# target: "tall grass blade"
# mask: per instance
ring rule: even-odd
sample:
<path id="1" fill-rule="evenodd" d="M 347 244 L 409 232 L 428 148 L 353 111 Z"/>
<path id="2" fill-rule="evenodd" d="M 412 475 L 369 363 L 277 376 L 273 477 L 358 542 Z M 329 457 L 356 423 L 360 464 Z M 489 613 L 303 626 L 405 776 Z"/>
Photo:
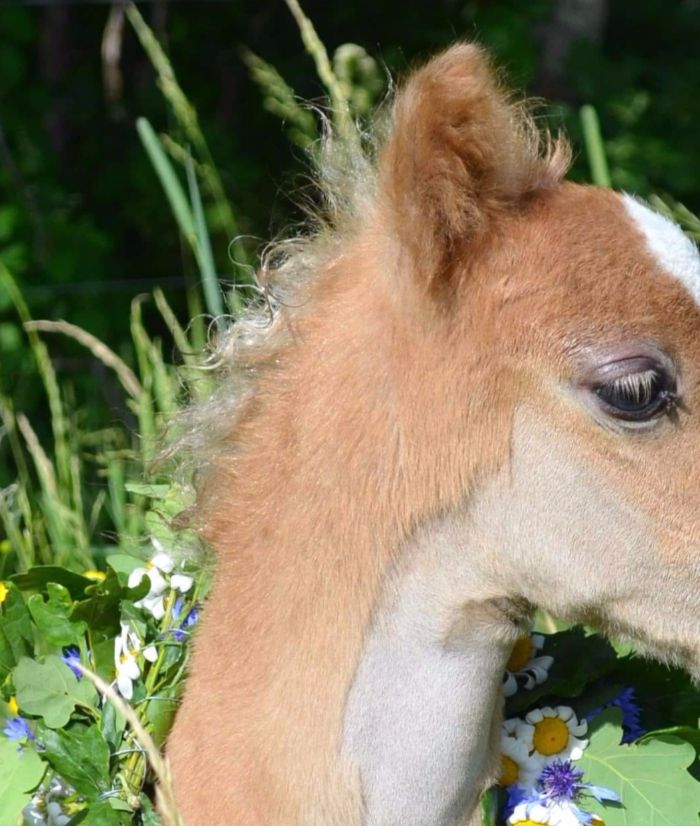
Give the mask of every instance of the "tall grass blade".
<path id="1" fill-rule="evenodd" d="M 153 293 L 156 305 L 170 333 L 181 356 L 187 365 L 196 363 L 193 347 L 168 302 L 161 288 L 156 288 Z"/>
<path id="2" fill-rule="evenodd" d="M 601 132 L 600 125 L 596 110 L 590 105 L 583 105 L 580 110 L 580 115 L 585 147 L 589 165 L 592 182 L 599 186 L 608 188 L 612 185 Z"/>
<path id="3" fill-rule="evenodd" d="M 70 450 L 68 442 L 68 425 L 55 372 L 46 347 L 35 330 L 26 330 L 30 345 L 48 400 L 56 460 L 56 468 L 60 486 L 69 489 L 71 477 L 70 464 Z M 28 307 L 22 296 L 12 275 L 5 265 L 0 261 L 0 282 L 7 292 L 24 325 L 32 320 Z"/>
<path id="4" fill-rule="evenodd" d="M 250 258 L 242 242 L 237 220 L 227 198 L 224 188 L 207 143 L 200 126 L 197 113 L 180 86 L 171 63 L 154 34 L 132 2 L 125 7 L 127 16 L 158 76 L 158 84 L 186 138 L 192 145 L 200 163 L 199 167 L 204 185 L 215 203 L 222 225 L 232 242 L 234 261 L 244 269 L 246 265 L 250 265 Z"/>
<path id="5" fill-rule="evenodd" d="M 25 323 L 25 330 L 36 330 L 41 332 L 60 333 L 77 341 L 88 349 L 100 361 L 106 366 L 114 371 L 122 385 L 132 398 L 137 398 L 143 390 L 136 376 L 124 361 L 106 345 L 89 332 L 75 325 L 65 321 L 57 321 L 38 320 Z"/>
<path id="6" fill-rule="evenodd" d="M 356 141 L 359 136 L 352 119 L 348 100 L 341 83 L 333 70 L 326 48 L 317 33 L 313 24 L 303 11 L 298 0 L 285 0 L 299 28 L 302 40 L 307 51 L 314 61 L 317 73 L 328 94 L 335 123 L 341 137 L 351 142 Z"/>
<path id="7" fill-rule="evenodd" d="M 201 274 L 203 291 L 208 310 L 214 319 L 219 327 L 225 312 L 224 305 L 211 247 L 209 236 L 205 221 L 202 203 L 193 165 L 190 159 L 186 167 L 190 198 L 195 225 L 197 257 Z M 240 301 L 233 291 L 232 298 Z M 242 309 L 239 305 L 235 310 Z"/>
<path id="8" fill-rule="evenodd" d="M 287 128 L 287 135 L 293 143 L 305 149 L 318 138 L 318 131 L 313 114 L 299 103 L 292 89 L 273 65 L 264 60 L 248 49 L 242 49 L 242 57 L 248 68 L 252 78 L 263 93 L 263 106 L 268 111 L 281 119 Z"/>
<path id="9" fill-rule="evenodd" d="M 187 198 L 175 171 L 154 130 L 146 118 L 138 118 L 137 123 L 137 130 L 140 138 L 165 193 L 174 216 L 183 235 L 194 251 L 196 244 L 196 234 L 194 218 Z"/>

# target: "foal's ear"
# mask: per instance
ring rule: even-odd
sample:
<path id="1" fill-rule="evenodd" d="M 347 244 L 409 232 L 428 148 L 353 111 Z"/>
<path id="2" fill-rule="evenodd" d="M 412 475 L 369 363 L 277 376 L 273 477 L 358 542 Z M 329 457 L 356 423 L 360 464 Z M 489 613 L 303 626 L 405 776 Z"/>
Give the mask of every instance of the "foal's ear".
<path id="1" fill-rule="evenodd" d="M 413 74 L 399 92 L 394 105 L 391 131 L 379 157 L 379 195 L 385 218 L 407 252 L 417 276 L 430 287 L 440 287 L 453 276 L 456 255 L 485 234 L 501 212 L 514 207 L 531 192 L 558 183 L 569 164 L 566 144 L 543 139 L 521 106 L 512 104 L 500 85 L 484 50 L 472 44 L 459 44 L 447 50 Z"/>

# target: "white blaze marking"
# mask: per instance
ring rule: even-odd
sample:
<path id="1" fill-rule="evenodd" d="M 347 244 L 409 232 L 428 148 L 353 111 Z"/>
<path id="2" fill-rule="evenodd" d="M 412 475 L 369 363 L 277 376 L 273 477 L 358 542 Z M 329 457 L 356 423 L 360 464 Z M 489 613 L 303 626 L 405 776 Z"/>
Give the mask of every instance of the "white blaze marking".
<path id="1" fill-rule="evenodd" d="M 682 283 L 692 296 L 698 305 L 700 305 L 700 258 L 696 246 L 677 225 L 662 215 L 655 212 L 630 195 L 623 193 L 622 198 L 626 210 L 646 239 L 648 249 L 655 257 L 663 269 Z"/>

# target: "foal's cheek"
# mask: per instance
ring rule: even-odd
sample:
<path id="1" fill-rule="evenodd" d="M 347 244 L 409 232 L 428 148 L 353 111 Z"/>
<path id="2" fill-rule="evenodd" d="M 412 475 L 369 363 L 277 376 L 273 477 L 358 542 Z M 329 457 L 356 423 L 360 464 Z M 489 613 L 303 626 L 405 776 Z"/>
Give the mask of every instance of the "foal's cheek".
<path id="1" fill-rule="evenodd" d="M 492 494 L 493 511 L 505 504 L 509 517 L 507 524 L 499 525 L 500 544 L 516 574 L 509 585 L 537 604 L 573 618 L 588 618 L 615 600 L 626 598 L 634 587 L 629 575 L 637 557 L 654 558 L 655 531 L 652 519 L 617 488 L 596 459 L 596 451 L 581 443 L 573 427 L 552 424 L 552 419 L 532 410 L 522 410 L 514 422 L 510 463 L 500 484 L 500 491 Z"/>

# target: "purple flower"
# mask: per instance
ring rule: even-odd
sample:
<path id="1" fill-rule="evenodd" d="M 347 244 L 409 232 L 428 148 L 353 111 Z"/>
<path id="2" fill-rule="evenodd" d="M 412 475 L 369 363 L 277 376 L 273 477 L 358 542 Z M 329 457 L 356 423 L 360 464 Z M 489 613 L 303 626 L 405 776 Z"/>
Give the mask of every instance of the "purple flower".
<path id="1" fill-rule="evenodd" d="M 576 805 L 584 794 L 592 796 L 599 802 L 620 802 L 620 797 L 612 789 L 583 782 L 583 771 L 574 767 L 573 763 L 568 760 L 564 761 L 556 760 L 543 769 L 538 779 L 538 786 L 544 799 L 556 804 L 568 804 L 581 823 L 590 823 L 590 817 L 587 813 L 580 810 Z"/>
<path id="2" fill-rule="evenodd" d="M 25 739 L 35 740 L 35 735 L 29 726 L 28 722 L 19 716 L 15 716 L 7 720 L 2 732 L 9 740 L 18 741 Z"/>
<path id="3" fill-rule="evenodd" d="M 63 649 L 62 661 L 68 666 L 78 679 L 82 679 L 83 673 L 80 668 L 80 652 L 77 646 L 71 646 Z"/>
<path id="4" fill-rule="evenodd" d="M 538 783 L 546 797 L 556 802 L 569 801 L 575 801 L 579 795 L 582 787 L 581 781 L 583 777 L 583 771 L 575 768 L 571 761 L 556 760 L 544 768 L 539 776 Z"/>

